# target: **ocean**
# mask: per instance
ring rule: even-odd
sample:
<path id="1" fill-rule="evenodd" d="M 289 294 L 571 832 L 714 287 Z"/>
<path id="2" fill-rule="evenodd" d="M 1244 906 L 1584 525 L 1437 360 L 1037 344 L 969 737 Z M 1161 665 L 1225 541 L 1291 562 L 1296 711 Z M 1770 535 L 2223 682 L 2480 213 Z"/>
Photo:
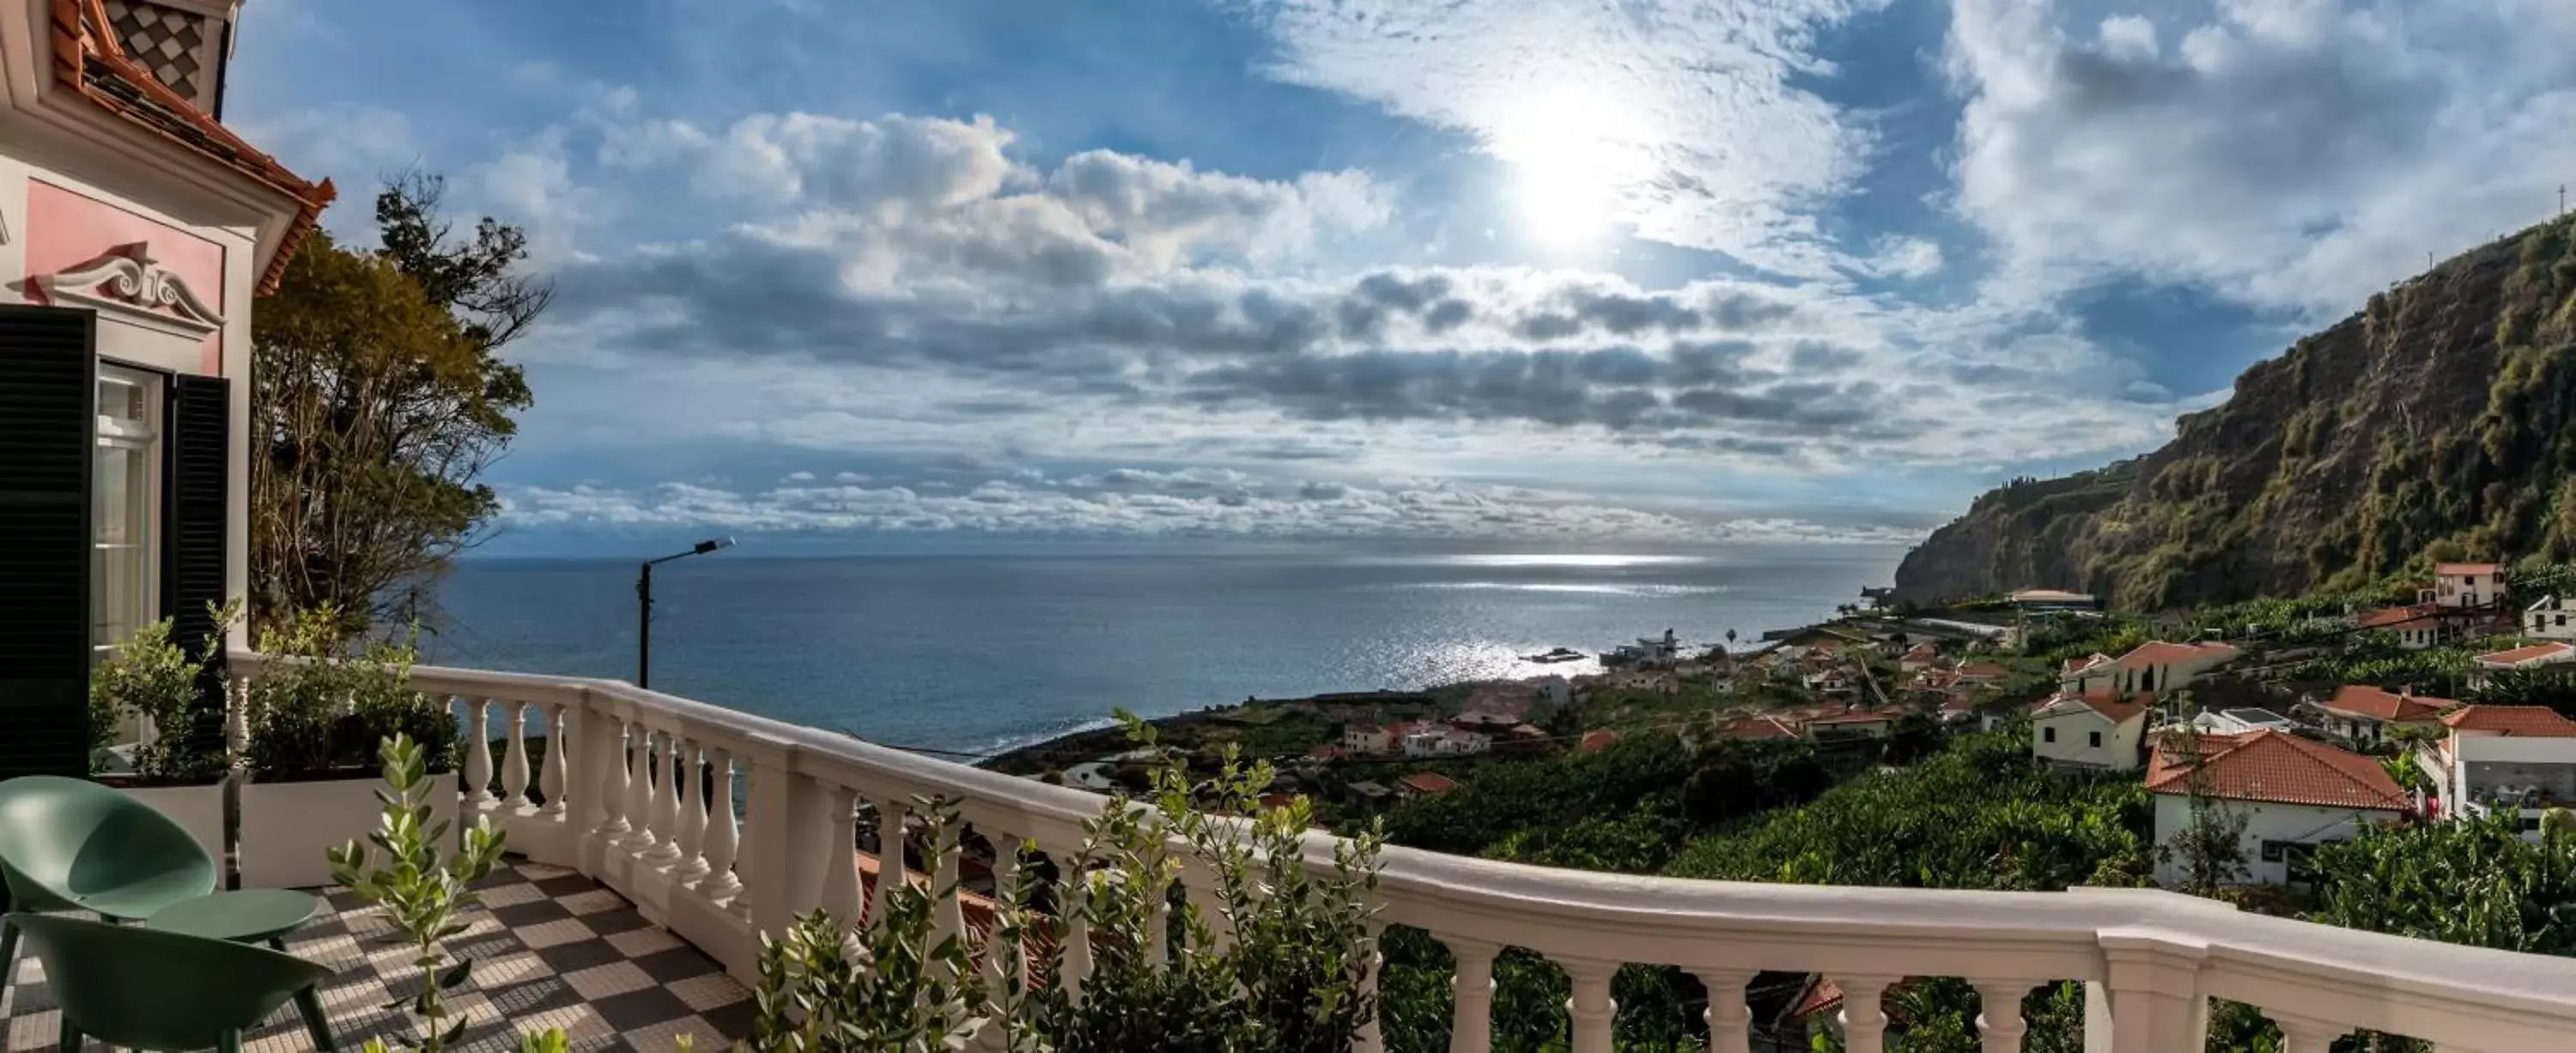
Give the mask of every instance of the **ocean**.
<path id="1" fill-rule="evenodd" d="M 1731 628 L 1748 647 L 1767 629 L 1811 623 L 1890 577 L 1901 551 L 1886 548 L 1762 546 L 1683 554 L 1345 554 L 776 557 L 734 549 L 657 568 L 651 685 L 662 691 L 893 744 L 984 755 L 1106 722 L 1114 706 L 1153 717 L 1231 701 L 1596 670 L 1594 661 L 1542 666 L 1518 658 L 1562 645 L 1591 653 L 1671 628 L 1690 644 L 1720 643 Z M 440 613 L 423 643 L 432 664 L 633 679 L 637 618 L 633 560 L 479 558 L 460 561 L 439 590 Z"/>

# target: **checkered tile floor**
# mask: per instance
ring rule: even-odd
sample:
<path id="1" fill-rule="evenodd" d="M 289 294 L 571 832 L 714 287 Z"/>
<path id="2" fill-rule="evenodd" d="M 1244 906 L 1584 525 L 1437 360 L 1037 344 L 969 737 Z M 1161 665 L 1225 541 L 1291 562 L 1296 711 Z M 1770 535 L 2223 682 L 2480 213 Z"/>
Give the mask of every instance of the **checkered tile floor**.
<path id="1" fill-rule="evenodd" d="M 690 1032 L 700 1053 L 718 1053 L 748 1034 L 753 1007 L 748 992 L 702 952 L 649 923 L 620 896 L 571 871 L 514 860 L 480 885 L 484 907 L 468 915 L 469 930 L 449 942 L 450 952 L 474 959 L 470 991 L 449 1002 L 471 1018 L 464 1051 L 515 1051 L 517 1033 L 556 1026 L 567 1030 L 576 1050 L 670 1053 L 677 1035 Z M 288 951 L 334 967 L 336 975 L 320 992 L 340 1049 L 352 1052 L 367 1037 L 408 1035 L 409 1020 L 386 1004 L 419 990 L 406 947 L 394 942 L 380 915 L 344 890 L 329 889 L 323 914 L 287 940 Z M 38 964 L 22 951 L 18 974 L 0 994 L 0 1053 L 56 1049 L 60 1015 Z M 299 1053 L 313 1046 L 290 1003 L 245 1041 L 245 1053 Z"/>

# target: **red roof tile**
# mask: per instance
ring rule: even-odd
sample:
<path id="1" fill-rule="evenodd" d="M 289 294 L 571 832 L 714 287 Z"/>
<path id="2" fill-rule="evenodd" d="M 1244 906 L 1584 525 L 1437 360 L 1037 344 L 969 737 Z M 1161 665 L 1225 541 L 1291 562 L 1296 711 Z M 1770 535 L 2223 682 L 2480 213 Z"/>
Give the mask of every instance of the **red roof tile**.
<path id="1" fill-rule="evenodd" d="M 2438 612 L 2438 606 L 2426 604 L 2387 608 L 2371 612 L 2363 616 L 2358 623 L 2360 628 L 2371 629 L 2395 627 L 2433 616 Z"/>
<path id="2" fill-rule="evenodd" d="M 1812 718 L 1807 723 L 1814 724 L 1856 724 L 1889 722 L 1896 718 L 1890 714 L 1864 711 L 1858 711 Z"/>
<path id="3" fill-rule="evenodd" d="M 336 197 L 336 189 L 328 178 L 317 184 L 303 180 L 170 88 L 125 54 L 101 0 L 53 0 L 51 14 L 53 61 L 57 81 L 109 111 L 265 185 L 298 202 L 299 210 L 255 287 L 258 295 L 273 292 L 302 241 L 317 227 L 320 214 Z"/>
<path id="4" fill-rule="evenodd" d="M 2202 767 L 2212 794 L 2227 799 L 2344 808 L 2401 811 L 2410 806 L 2404 790 L 2388 775 L 2377 760 L 2269 729 L 2236 735 L 2201 735 Z M 2191 792 L 2191 769 L 2187 757 L 2174 747 L 2177 736 L 2159 742 L 2151 759 L 2145 788 L 2154 793 L 2183 794 Z"/>
<path id="5" fill-rule="evenodd" d="M 2479 664 L 2500 667 L 2511 667 L 2529 664 L 2549 664 L 2576 659 L 2576 645 L 2560 642 L 2548 642 L 2522 647 L 2477 655 L 2476 660 Z"/>
<path id="6" fill-rule="evenodd" d="M 1609 730 L 1596 730 L 1584 734 L 1579 742 L 1579 749 L 1586 753 L 1598 752 L 1616 742 L 1618 738 L 1617 732 Z"/>
<path id="7" fill-rule="evenodd" d="M 2135 669 L 2158 665 L 2167 665 L 2233 659 L 2239 652 L 2234 646 L 2216 642 L 2180 643 L 2155 641 L 2139 645 L 2119 658 L 2118 663 L 2122 668 Z"/>
<path id="8" fill-rule="evenodd" d="M 2469 575 L 2493 575 L 2500 572 L 2500 565 L 2492 563 L 2443 563 L 2436 566 L 2435 573 L 2442 576 Z"/>
<path id="9" fill-rule="evenodd" d="M 2576 738 L 2576 724 L 2548 707 L 2531 705 L 2469 705 L 2448 713 L 2441 718 L 2444 724 L 2455 730 L 2490 732 L 2512 737 Z"/>
<path id="10" fill-rule="evenodd" d="M 2008 670 L 1996 663 L 1988 662 L 1978 662 L 1961 665 L 1955 671 L 1956 677 L 1972 679 L 1999 679 L 2008 675 Z"/>
<path id="11" fill-rule="evenodd" d="M 2367 717 L 2375 720 L 2401 722 L 2423 721 L 2436 718 L 2445 710 L 2458 705 L 2454 700 L 2395 694 L 2370 685 L 2343 685 L 2330 700 L 2321 704 L 2321 708 L 2333 713 Z"/>
<path id="12" fill-rule="evenodd" d="M 1793 739 L 1801 737 L 1796 729 L 1778 717 L 1765 715 L 1735 719 L 1722 727 L 1721 733 L 1729 738 L 1744 740 L 1768 740 Z"/>
<path id="13" fill-rule="evenodd" d="M 2119 697 L 2112 688 L 2098 688 L 2079 695 L 2062 690 L 2041 700 L 2031 708 L 2036 713 L 2066 702 L 2081 703 L 2115 724 L 2123 724 L 2144 712 L 2151 706 L 2155 696 L 2147 692 L 2133 693 L 2125 698 Z"/>
<path id="14" fill-rule="evenodd" d="M 1436 773 L 1421 772 L 1405 775 L 1397 781 L 1404 787 L 1423 794 L 1443 794 L 1456 789 L 1460 785 L 1453 780 Z"/>

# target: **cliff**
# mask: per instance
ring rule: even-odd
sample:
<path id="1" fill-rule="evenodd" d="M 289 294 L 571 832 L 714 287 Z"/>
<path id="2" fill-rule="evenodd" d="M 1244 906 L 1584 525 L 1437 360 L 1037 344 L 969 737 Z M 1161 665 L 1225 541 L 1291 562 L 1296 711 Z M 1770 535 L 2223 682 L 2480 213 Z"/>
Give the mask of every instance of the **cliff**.
<path id="1" fill-rule="evenodd" d="M 2150 609 L 2361 584 L 2438 559 L 2563 560 L 2576 556 L 2576 430 L 2565 426 L 2576 413 L 2576 225 L 2562 218 L 2471 251 L 2371 298 L 2365 310 L 2246 370 L 2225 404 L 2179 419 L 2175 440 L 2142 457 L 2056 480 L 2020 480 L 1987 493 L 1908 554 L 1896 573 L 1896 598 L 1921 604 L 2043 585 L 2092 591 L 2118 606 Z"/>

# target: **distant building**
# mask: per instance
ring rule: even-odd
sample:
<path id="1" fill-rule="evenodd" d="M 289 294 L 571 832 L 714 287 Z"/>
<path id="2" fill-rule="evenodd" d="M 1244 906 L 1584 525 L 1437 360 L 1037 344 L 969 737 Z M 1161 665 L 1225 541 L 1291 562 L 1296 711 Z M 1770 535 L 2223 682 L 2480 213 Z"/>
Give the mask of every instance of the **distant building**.
<path id="1" fill-rule="evenodd" d="M 2570 625 L 2570 614 L 2576 614 L 2576 595 L 2564 599 L 2556 593 L 2541 598 L 2525 608 L 2523 634 L 2545 640 L 2576 642 L 2576 626 Z"/>
<path id="2" fill-rule="evenodd" d="M 2276 731 L 2257 731 L 2238 735 L 2198 734 L 2196 751 L 2187 731 L 2162 734 L 2148 768 L 2145 786 L 2154 797 L 2155 843 L 2165 847 L 2193 826 L 2190 798 L 2197 788 L 2243 812 L 2246 821 L 2241 848 L 2252 882 L 2274 884 L 2289 883 L 2315 845 L 2348 839 L 2368 825 L 2395 821 L 2411 809 L 2405 792 L 2375 759 Z M 2169 886 L 2183 881 L 2183 861 L 2161 851 L 2156 878 Z"/>
<path id="3" fill-rule="evenodd" d="M 1345 726 L 1341 743 L 1344 750 L 1353 754 L 1384 754 L 1394 752 L 1397 742 L 1386 727 L 1374 724 L 1350 724 Z"/>
<path id="4" fill-rule="evenodd" d="M 2170 692 L 2189 686 L 2195 679 L 2240 656 L 2237 647 L 2215 642 L 2172 643 L 2157 641 L 2141 645 L 2113 660 L 2097 654 L 2078 663 L 2072 659 L 2060 675 L 2061 688 L 2079 693 L 2108 690 L 2120 695 Z"/>
<path id="5" fill-rule="evenodd" d="M 2325 730 L 2357 742 L 2375 743 L 2384 739 L 2390 727 L 2441 728 L 2440 715 L 2460 704 L 2450 699 L 2414 696 L 2406 691 L 2394 693 L 2370 685 L 2343 685 L 2331 698 L 2314 704 Z"/>
<path id="6" fill-rule="evenodd" d="M 1407 799 L 1446 794 L 1457 789 L 1459 785 L 1456 781 L 1436 773 L 1422 772 L 1405 775 L 1398 780 L 1398 791 Z"/>
<path id="7" fill-rule="evenodd" d="M 2475 608 L 2500 604 L 2504 588 L 2501 566 L 2493 563 L 2444 563 L 2436 566 L 2434 588 L 2426 595 L 2419 595 L 2419 600 L 2452 609 Z"/>
<path id="8" fill-rule="evenodd" d="M 1866 711 L 1865 710 L 1817 717 L 1805 721 L 1804 729 L 1808 738 L 1818 742 L 1861 738 L 1884 738 L 1891 730 L 1896 717 L 1886 713 Z"/>
<path id="9" fill-rule="evenodd" d="M 2004 598 L 2009 605 L 2026 612 L 2099 610 L 2099 600 L 2094 595 L 2057 589 L 2031 588 L 2010 593 Z"/>
<path id="10" fill-rule="evenodd" d="M 2152 696 L 2143 694 L 2119 695 L 2107 687 L 2087 692 L 2061 691 L 2038 703 L 2032 710 L 2032 753 L 2036 759 L 2055 765 L 2113 771 L 2132 771 L 2138 769 L 2142 735 Z"/>
<path id="11" fill-rule="evenodd" d="M 2386 608 L 2370 612 L 2359 619 L 2357 627 L 2364 630 L 2389 632 L 2396 635 L 2401 648 L 2411 650 L 2428 648 L 2439 642 L 2443 626 L 2438 604 L 2425 603 L 2416 605 Z"/>
<path id="12" fill-rule="evenodd" d="M 1927 642 L 1915 644 L 1901 655 L 1898 664 L 1901 672 L 1914 673 L 1933 667 L 1937 662 L 1939 657 L 1937 648 Z"/>
<path id="13" fill-rule="evenodd" d="M 1449 725 L 1432 725 L 1408 732 L 1403 741 L 1406 756 L 1419 758 L 1481 754 L 1491 747 L 1491 737 L 1485 733 L 1465 730 Z"/>
<path id="14" fill-rule="evenodd" d="M 2467 705 L 2442 716 L 2448 736 L 2417 754 L 2417 763 L 2435 787 L 2426 809 L 2440 818 L 2483 815 L 2493 807 L 2517 809 L 2525 838 L 2538 839 L 2538 824 L 2547 808 L 2576 805 L 2576 724 L 2545 706 Z"/>
<path id="15" fill-rule="evenodd" d="M 2473 689 L 2485 686 L 2493 674 L 2506 671 L 2547 672 L 2558 674 L 2576 673 L 2576 644 L 2560 641 L 2549 641 L 2543 643 L 2477 655 L 2473 658 L 2470 684 Z"/>

